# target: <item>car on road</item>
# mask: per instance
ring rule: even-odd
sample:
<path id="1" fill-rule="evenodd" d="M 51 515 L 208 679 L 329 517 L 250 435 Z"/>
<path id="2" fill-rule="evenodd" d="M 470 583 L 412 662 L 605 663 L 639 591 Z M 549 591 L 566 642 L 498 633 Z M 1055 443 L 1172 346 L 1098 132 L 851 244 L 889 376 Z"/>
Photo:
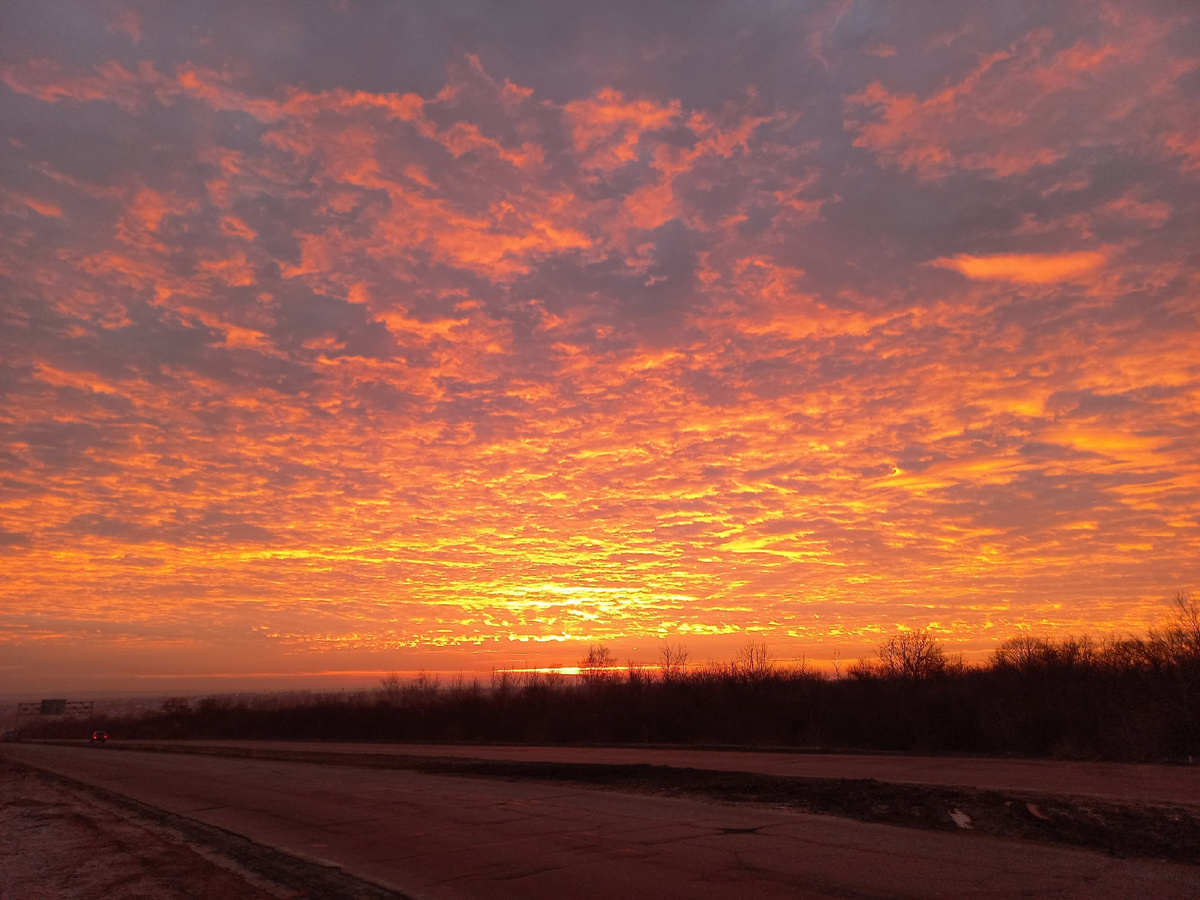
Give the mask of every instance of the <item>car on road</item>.
<path id="1" fill-rule="evenodd" d="M 107 732 L 100 730 L 92 732 L 91 739 L 91 744 L 99 744 L 107 742 L 108 736 Z"/>
<path id="2" fill-rule="evenodd" d="M 6 730 L 0 737 L 0 741 L 5 742 L 18 742 L 21 740 L 19 731 L 15 730 Z"/>

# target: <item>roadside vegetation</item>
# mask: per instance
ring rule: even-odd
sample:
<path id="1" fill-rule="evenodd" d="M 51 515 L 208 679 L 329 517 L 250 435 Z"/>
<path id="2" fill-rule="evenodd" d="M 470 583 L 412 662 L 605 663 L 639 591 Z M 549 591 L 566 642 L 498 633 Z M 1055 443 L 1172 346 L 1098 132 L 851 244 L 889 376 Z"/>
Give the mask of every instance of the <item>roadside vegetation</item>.
<path id="1" fill-rule="evenodd" d="M 85 722 L 42 721 L 29 724 L 29 737 L 81 737 L 100 727 L 121 738 L 291 739 L 438 742 L 623 743 L 740 745 L 1152 761 L 1200 759 L 1200 604 L 1189 594 L 1178 594 L 1170 620 L 1145 635 L 1102 640 L 1021 636 L 1004 641 L 983 665 L 969 665 L 949 654 L 927 630 L 908 631 L 884 638 L 875 655 L 828 674 L 774 660 L 766 643 L 750 641 L 728 663 L 693 664 L 682 644 L 664 644 L 656 665 L 620 664 L 604 646 L 593 644 L 579 663 L 579 676 L 495 671 L 488 680 L 383 677 L 377 690 L 352 694 L 259 697 L 249 701 L 220 697 L 168 700 L 153 714 L 121 719 L 96 717 Z"/>

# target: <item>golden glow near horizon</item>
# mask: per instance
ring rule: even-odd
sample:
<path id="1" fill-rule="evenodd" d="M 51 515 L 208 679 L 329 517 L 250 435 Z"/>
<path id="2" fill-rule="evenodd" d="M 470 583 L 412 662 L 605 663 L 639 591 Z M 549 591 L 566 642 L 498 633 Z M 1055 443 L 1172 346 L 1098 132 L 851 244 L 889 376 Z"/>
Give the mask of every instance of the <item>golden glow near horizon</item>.
<path id="1" fill-rule="evenodd" d="M 664 638 L 716 657 L 753 635 L 787 656 L 858 652 L 895 627 L 930 626 L 955 647 L 984 648 L 1019 630 L 1126 631 L 1151 625 L 1171 593 L 1200 585 L 1200 270 L 1200 20 L 1190 7 L 1029 5 L 1002 22 L 983 1 L 889 21 L 852 2 L 764 12 L 760 21 L 651 22 L 618 5 L 604 25 L 557 7 L 486 11 L 466 32 L 422 4 L 385 23 L 374 6 L 214 13 L 39 3 L 8 13 L 0 55 L 3 251 L 0 261 L 0 478 L 0 676 L 15 686 L 47 684 L 63 673 L 124 685 L 154 675 L 569 667 L 595 639 L 649 662 Z"/>

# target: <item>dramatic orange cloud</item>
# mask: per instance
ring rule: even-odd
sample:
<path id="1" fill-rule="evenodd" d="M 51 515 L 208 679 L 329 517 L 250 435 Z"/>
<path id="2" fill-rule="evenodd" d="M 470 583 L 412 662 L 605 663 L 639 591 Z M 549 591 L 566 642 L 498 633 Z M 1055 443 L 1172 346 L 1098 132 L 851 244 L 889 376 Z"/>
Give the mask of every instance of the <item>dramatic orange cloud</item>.
<path id="1" fill-rule="evenodd" d="M 931 261 L 929 265 L 956 270 L 968 278 L 980 280 L 995 280 L 1043 284 L 1072 280 L 1089 272 L 1105 262 L 1103 253 L 1092 251 L 1079 252 L 1055 254 L 1003 254 L 988 256 L 973 256 L 961 254 L 951 258 L 941 258 Z"/>
<path id="2" fill-rule="evenodd" d="M 1103 38 L 1065 40 L 1061 29 L 1038 27 L 989 52 L 978 54 L 970 70 L 923 94 L 892 91 L 878 80 L 846 98 L 846 126 L 857 134 L 854 145 L 869 149 L 886 162 L 916 171 L 920 177 L 942 177 L 959 170 L 981 170 L 1001 179 L 1061 161 L 1082 143 L 1101 144 L 1120 142 L 1127 129 L 1140 125 L 1159 133 L 1163 125 L 1144 121 L 1147 111 L 1139 101 L 1148 91 L 1171 101 L 1180 115 L 1195 107 L 1180 89 L 1200 62 L 1158 52 L 1173 30 L 1186 20 L 1140 16 L 1130 4 L 1110 4 Z M 1105 108 L 1099 112 L 1076 102 L 1082 93 L 1105 94 Z"/>
<path id="3" fill-rule="evenodd" d="M 732 10 L 660 25 L 621 6 L 585 27 L 577 11 L 547 3 L 535 21 L 489 9 L 467 22 L 415 5 L 405 30 L 360 7 L 121 14 L 65 3 L 91 39 L 83 46 L 34 7 L 8 15 L 0 68 L 0 113 L 10 125 L 0 191 L 0 432 L 0 667 L 14 687 L 234 684 L 257 673 L 326 673 L 572 663 L 597 639 L 629 658 L 651 660 L 662 640 L 687 642 L 698 660 L 762 637 L 782 656 L 856 657 L 895 627 L 931 626 L 956 649 L 980 653 L 1017 631 L 1139 631 L 1159 617 L 1165 596 L 1199 585 L 1200 504 L 1197 225 L 1197 17 L 1131 3 L 1026 5 L 1012 17 L 981 1 L 893 20 L 852 2 L 773 10 L 748 23 Z"/>

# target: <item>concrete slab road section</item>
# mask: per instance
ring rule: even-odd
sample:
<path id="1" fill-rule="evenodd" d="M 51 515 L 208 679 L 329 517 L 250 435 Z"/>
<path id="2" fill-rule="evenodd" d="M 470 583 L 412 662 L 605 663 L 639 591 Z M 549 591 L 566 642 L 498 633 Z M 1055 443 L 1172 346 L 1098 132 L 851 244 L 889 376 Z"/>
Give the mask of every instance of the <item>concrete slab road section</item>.
<path id="1" fill-rule="evenodd" d="M 191 755 L 109 751 L 85 747 L 7 745 L 3 755 L 299 855 L 322 858 L 365 878 L 394 885 L 412 898 L 435 900 L 574 900 L 729 900 L 749 898 L 950 898 L 1156 898 L 1190 900 L 1200 897 L 1200 868 L 1150 860 L 1117 859 L 1095 852 L 996 838 L 905 829 L 743 804 L 737 806 L 547 784 L 429 775 L 409 771 Z"/>

